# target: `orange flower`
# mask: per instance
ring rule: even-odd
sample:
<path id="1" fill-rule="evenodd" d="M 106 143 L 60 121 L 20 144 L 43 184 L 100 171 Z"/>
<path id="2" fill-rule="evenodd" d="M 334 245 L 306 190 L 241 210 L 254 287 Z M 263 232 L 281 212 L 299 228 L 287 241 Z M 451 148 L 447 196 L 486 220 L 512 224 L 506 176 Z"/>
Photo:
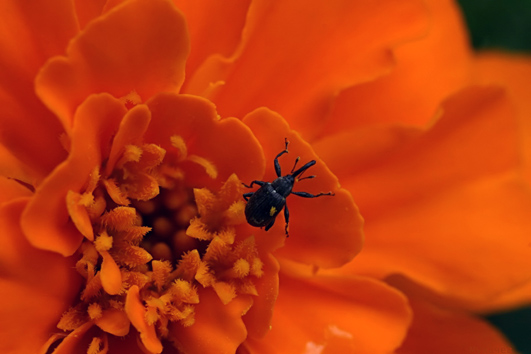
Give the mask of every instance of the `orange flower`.
<path id="1" fill-rule="evenodd" d="M 168 0 L 133 0 L 91 8 L 65 1 L 48 8 L 44 3 L 30 6 L 8 1 L 3 6 L 20 38 L 4 30 L 2 38 L 12 56 L 4 58 L 14 70 L 4 75 L 2 99 L 7 111 L 2 117 L 3 196 L 2 215 L 5 244 L 2 268 L 14 270 L 3 274 L 4 317 L 2 351 L 28 353 L 52 351 L 56 353 L 159 352 L 175 349 L 188 353 L 234 352 L 243 341 L 261 338 L 268 331 L 278 290 L 278 263 L 272 253 L 285 243 L 284 227 L 280 222 L 268 233 L 245 224 L 242 180 L 271 179 L 271 173 L 264 174 L 266 162 L 271 162 L 286 137 L 291 141 L 290 151 L 305 160 L 319 161 L 312 170 L 320 176 L 308 190 L 334 191 L 335 197 L 317 199 L 311 204 L 293 202 L 292 213 L 300 216 L 291 223 L 293 234 L 304 234 L 306 238 L 295 238 L 278 256 L 325 268 L 341 265 L 351 260 L 362 248 L 362 220 L 349 192 L 341 188 L 335 177 L 296 132 L 292 131 L 282 118 L 268 110 L 259 110 L 246 116 L 245 123 L 235 118 L 220 118 L 211 101 L 181 90 L 190 43 L 183 14 Z M 391 338 L 384 348 L 396 347 L 407 323 L 408 313 L 402 295 L 377 284 L 373 291 L 386 294 L 393 300 L 390 315 L 402 314 L 404 321 L 391 328 Z M 31 264 L 22 264 L 25 254 L 33 256 Z M 372 303 L 372 311 L 379 312 L 378 302 Z M 329 231 L 335 232 L 333 241 L 326 238 Z M 265 121 L 272 125 L 258 132 Z M 37 311 L 27 311 L 30 302 Z M 31 333 L 31 342 L 22 339 Z"/>
<path id="2" fill-rule="evenodd" d="M 338 352 L 389 353 L 402 344 L 414 310 L 415 319 L 402 351 L 422 353 L 426 328 L 452 333 L 455 324 L 466 326 L 475 337 L 489 336 L 488 345 L 506 346 L 496 332 L 465 313 L 442 312 L 426 300 L 462 310 L 500 308 L 490 300 L 529 280 L 528 236 L 531 199 L 518 171 L 516 132 L 507 100 L 500 89 L 475 87 L 453 93 L 475 81 L 471 67 L 475 64 L 464 40 L 463 29 L 452 3 L 429 1 L 430 13 L 420 0 L 363 2 L 344 0 L 330 2 L 208 1 L 130 0 L 86 3 L 64 0 L 49 3 L 6 1 L 0 5 L 6 23 L 0 32 L 2 47 L 0 158 L 2 162 L 0 218 L 4 231 L 1 241 L 2 296 L 1 352 L 30 353 L 129 353 Z M 274 180 L 273 160 L 288 138 L 290 153 L 279 158 L 285 174 L 299 155 L 302 162 L 317 160 L 311 170 L 318 178 L 296 184 L 296 189 L 315 193 L 333 191 L 335 196 L 312 199 L 289 197 L 291 237 L 286 241 L 282 215 L 269 232 L 246 224 L 243 182 Z M 363 222 L 351 192 L 367 220 L 367 248 L 353 261 L 363 243 Z M 467 336 L 461 336 L 449 344 L 459 346 Z M 499 237 L 510 232 L 511 240 Z"/>
<path id="3" fill-rule="evenodd" d="M 529 177 L 522 176 L 521 147 L 528 142 L 524 120 L 527 104 L 525 97 L 529 58 L 501 62 L 484 53 L 477 58 L 470 51 L 457 7 L 452 2 L 428 1 L 433 20 L 427 37 L 395 48 L 397 66 L 393 72 L 374 81 L 345 90 L 339 96 L 331 118 L 333 134 L 312 145 L 347 189 L 351 190 L 366 220 L 365 231 L 367 239 L 363 252 L 352 262 L 334 273 L 368 275 L 385 280 L 407 294 L 413 310 L 413 325 L 399 353 L 443 353 L 512 352 L 511 347 L 496 330 L 474 316 L 474 312 L 497 311 L 529 303 L 530 210 Z M 343 123 L 349 116 L 363 116 L 361 121 L 351 120 L 351 130 L 345 131 Z M 386 93 L 384 105 L 375 104 L 381 93 Z M 338 144 L 349 146 L 339 151 L 332 148 Z M 347 165 L 343 162 L 348 158 L 355 162 Z M 508 93 L 498 85 L 509 86 Z"/>

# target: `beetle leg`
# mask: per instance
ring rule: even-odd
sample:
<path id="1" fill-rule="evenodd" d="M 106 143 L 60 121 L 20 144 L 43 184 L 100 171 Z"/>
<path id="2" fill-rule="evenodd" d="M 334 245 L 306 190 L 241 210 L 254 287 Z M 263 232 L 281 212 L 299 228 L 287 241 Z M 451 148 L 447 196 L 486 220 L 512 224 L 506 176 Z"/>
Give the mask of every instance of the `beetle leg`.
<path id="1" fill-rule="evenodd" d="M 249 192 L 251 193 L 247 193 L 243 194 L 244 199 L 247 201 L 249 200 L 248 198 L 252 196 L 254 193 L 255 192 Z"/>
<path id="2" fill-rule="evenodd" d="M 314 198 L 322 196 L 333 196 L 336 195 L 332 192 L 324 193 L 320 193 L 315 195 L 305 192 L 298 192 L 292 191 L 291 194 L 298 195 L 296 196 L 307 198 Z"/>
<path id="3" fill-rule="evenodd" d="M 278 161 L 278 158 L 284 154 L 289 152 L 288 150 L 288 146 L 289 142 L 286 137 L 285 140 L 285 149 L 281 152 L 275 157 L 274 162 L 275 171 L 277 175 L 277 177 L 281 177 L 281 169 L 280 165 Z"/>
<path id="4" fill-rule="evenodd" d="M 272 223 L 270 223 L 265 227 L 265 231 L 268 231 L 273 225 L 275 221 L 275 219 L 274 219 L 270 222 Z"/>
<path id="5" fill-rule="evenodd" d="M 262 186 L 266 184 L 266 182 L 260 181 L 254 180 L 256 181 L 252 181 L 250 185 L 246 185 L 245 183 L 242 183 L 244 186 L 248 188 L 252 188 L 254 184 L 256 184 L 260 186 Z"/>
<path id="6" fill-rule="evenodd" d="M 285 204 L 284 209 L 285 225 L 285 232 L 287 237 L 289 237 L 289 231 L 288 233 L 289 225 L 289 212 L 287 204 Z"/>

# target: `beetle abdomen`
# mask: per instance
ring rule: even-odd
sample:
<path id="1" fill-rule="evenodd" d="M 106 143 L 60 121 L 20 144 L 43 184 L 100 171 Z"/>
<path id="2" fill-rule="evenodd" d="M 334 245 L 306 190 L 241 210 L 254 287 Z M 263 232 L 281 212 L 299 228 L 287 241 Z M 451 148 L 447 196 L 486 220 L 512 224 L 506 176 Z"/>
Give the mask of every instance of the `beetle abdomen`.
<path id="1" fill-rule="evenodd" d="M 269 225 L 281 211 L 285 204 L 285 198 L 278 194 L 271 186 L 269 183 L 259 189 L 250 197 L 245 209 L 245 215 L 248 223 L 253 226 L 258 227 L 263 227 Z"/>

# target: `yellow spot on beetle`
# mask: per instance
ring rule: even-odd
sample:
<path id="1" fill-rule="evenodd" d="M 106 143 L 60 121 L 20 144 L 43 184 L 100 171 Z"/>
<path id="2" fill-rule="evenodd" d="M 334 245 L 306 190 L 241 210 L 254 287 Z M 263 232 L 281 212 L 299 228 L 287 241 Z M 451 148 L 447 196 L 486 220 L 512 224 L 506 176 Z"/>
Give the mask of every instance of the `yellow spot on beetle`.
<path id="1" fill-rule="evenodd" d="M 270 216 L 274 216 L 277 210 L 275 207 L 271 207 L 270 212 Z"/>

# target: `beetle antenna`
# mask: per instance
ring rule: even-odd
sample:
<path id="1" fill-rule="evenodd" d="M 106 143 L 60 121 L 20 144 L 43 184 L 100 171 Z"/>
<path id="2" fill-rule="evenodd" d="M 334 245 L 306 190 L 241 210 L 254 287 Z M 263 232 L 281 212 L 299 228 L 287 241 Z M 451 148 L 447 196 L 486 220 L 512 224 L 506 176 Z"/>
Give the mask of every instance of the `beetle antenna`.
<path id="1" fill-rule="evenodd" d="M 295 161 L 294 165 L 290 173 L 293 173 L 296 167 L 298 162 L 299 162 L 300 158 L 300 156 L 298 156 Z"/>
<path id="2" fill-rule="evenodd" d="M 311 176 L 301 177 L 296 180 L 299 181 L 307 179 L 312 179 L 316 177 L 315 175 L 311 175 Z M 300 175 L 302 176 L 302 174 Z"/>

